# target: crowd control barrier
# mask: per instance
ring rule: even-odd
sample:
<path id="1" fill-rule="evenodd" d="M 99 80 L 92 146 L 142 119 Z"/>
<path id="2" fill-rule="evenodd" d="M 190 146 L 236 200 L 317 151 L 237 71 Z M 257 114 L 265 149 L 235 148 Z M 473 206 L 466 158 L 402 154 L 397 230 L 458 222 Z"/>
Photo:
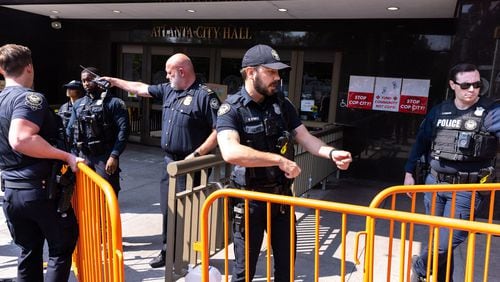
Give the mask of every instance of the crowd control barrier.
<path id="1" fill-rule="evenodd" d="M 334 202 L 285 196 L 233 189 L 221 189 L 207 197 L 200 216 L 201 220 L 200 248 L 201 252 L 202 281 L 208 282 L 209 256 L 209 216 L 212 203 L 223 199 L 224 207 L 224 236 L 225 240 L 224 257 L 224 266 L 219 269 L 224 275 L 223 281 L 228 281 L 230 272 L 228 247 L 230 234 L 230 198 L 242 198 L 247 204 L 251 199 L 266 202 L 268 206 L 267 212 L 268 232 L 274 232 L 270 223 L 270 205 L 274 203 L 291 206 L 291 216 L 299 209 L 306 208 L 309 215 L 314 218 L 311 225 L 312 240 L 301 240 L 303 232 L 300 221 L 297 226 L 297 239 L 292 231 L 290 242 L 297 240 L 297 251 L 307 245 L 310 249 L 305 260 L 295 266 L 294 246 L 290 245 L 291 255 L 290 271 L 292 281 L 346 281 L 347 277 L 351 281 L 409 281 L 410 271 L 411 245 L 418 242 L 408 240 L 407 226 L 412 225 L 427 228 L 434 235 L 433 240 L 437 242 L 440 228 L 452 228 L 456 230 L 463 230 L 468 233 L 467 248 L 467 258 L 465 262 L 466 275 L 463 281 L 473 281 L 476 236 L 481 233 L 490 236 L 500 236 L 500 225 L 491 223 L 469 221 L 372 207 L 359 206 Z M 259 277 L 259 281 L 272 281 L 270 236 L 264 242 L 266 250 L 265 272 Z M 362 277 L 357 278 L 349 277 L 348 268 L 352 268 L 353 262 L 362 263 L 357 257 L 364 257 Z M 339 261 L 335 266 L 332 262 L 332 252 L 326 254 L 325 249 L 335 247 L 334 254 Z M 367 236 L 364 251 L 359 248 L 361 234 Z M 248 212 L 245 210 L 245 237 L 248 238 Z M 357 226 L 351 223 L 358 218 L 365 220 L 365 226 Z M 324 234 L 323 229 L 332 225 L 336 225 L 332 234 Z M 354 228 L 365 230 L 352 238 L 352 232 Z M 391 252 L 388 253 L 379 245 L 390 245 Z M 313 265 L 313 269 L 307 272 L 302 269 L 309 264 Z M 325 221 L 332 214 L 336 214 L 335 220 Z M 394 227 L 390 232 L 392 237 L 388 239 L 389 225 Z M 292 219 L 290 228 L 295 228 L 296 223 Z M 327 277 L 321 274 L 326 270 L 331 275 Z M 382 265 L 386 256 L 389 261 L 387 265 Z M 433 249 L 433 258 L 437 256 L 437 250 Z M 249 257 L 247 248 L 245 256 Z M 250 281 L 247 273 L 246 281 Z M 296 271 L 301 273 L 299 278 Z M 438 266 L 432 265 L 434 270 Z M 420 243 L 425 241 L 421 238 Z"/>
<path id="2" fill-rule="evenodd" d="M 377 208 L 385 208 L 393 211 L 397 210 L 406 211 L 413 213 L 424 213 L 423 207 L 417 204 L 417 199 L 426 192 L 431 201 L 430 205 L 431 215 L 435 215 L 437 197 L 438 193 L 448 193 L 451 197 L 450 218 L 459 217 L 459 215 L 455 215 L 457 193 L 464 192 L 472 192 L 469 206 L 471 207 L 469 220 L 471 225 L 475 225 L 477 221 L 484 221 L 488 223 L 493 223 L 495 214 L 499 213 L 495 209 L 495 197 L 498 190 L 500 190 L 500 183 L 484 183 L 480 184 L 462 184 L 446 185 L 440 184 L 428 185 L 394 186 L 381 191 L 371 202 L 370 207 Z M 490 281 L 495 280 L 490 273 L 493 234 L 489 233 L 483 233 L 486 236 L 474 237 L 474 240 L 482 240 L 481 244 L 469 244 L 467 252 L 472 254 L 479 253 L 484 254 L 484 257 L 480 257 L 474 264 L 475 255 L 467 256 L 467 265 L 458 265 L 454 263 L 455 272 L 463 272 L 462 277 L 466 277 L 465 281 L 472 281 L 473 277 L 474 267 L 480 267 L 484 270 L 482 274 L 475 273 L 476 278 L 483 278 L 482 281 Z M 407 268 L 411 267 L 412 244 L 416 228 L 415 223 L 409 221 L 408 230 L 408 237 Z M 429 262 L 432 254 L 433 241 L 437 243 L 439 234 L 435 234 L 435 229 L 429 228 L 421 231 L 428 234 L 428 239 L 425 245 L 428 249 L 429 257 Z M 448 277 L 453 262 L 451 250 L 447 254 L 446 271 Z M 393 221 L 389 221 L 389 241 L 393 242 L 395 227 Z M 473 207 L 477 197 L 481 198 L 483 203 L 477 211 Z M 428 264 L 427 267 L 427 273 L 436 273 L 435 265 Z M 452 249 L 452 236 L 451 227 L 448 238 L 448 250 Z M 408 195 L 412 195 L 410 205 L 402 205 L 401 201 L 408 201 L 409 197 Z M 392 251 L 392 244 L 388 244 L 387 252 L 391 258 Z M 375 254 L 367 253 L 367 260 L 373 261 Z M 387 260 L 387 271 L 391 272 L 391 265 L 390 260 Z M 476 250 L 477 245 L 483 248 L 484 244 L 484 249 Z M 367 244 L 373 244 L 373 242 L 368 241 Z M 426 278 L 429 282 L 430 275 Z M 374 248 L 366 248 L 370 251 Z M 480 219 L 477 213 L 481 214 Z M 366 267 L 372 267 L 370 264 Z"/>
<path id="3" fill-rule="evenodd" d="M 116 195 L 111 185 L 85 164 L 79 162 L 78 166 L 79 170 L 76 177 L 77 181 L 73 199 L 73 206 L 79 226 L 79 237 L 75 251 L 73 255 L 73 269 L 78 281 L 87 282 L 120 282 L 124 281 L 124 269 L 121 226 L 120 212 Z"/>

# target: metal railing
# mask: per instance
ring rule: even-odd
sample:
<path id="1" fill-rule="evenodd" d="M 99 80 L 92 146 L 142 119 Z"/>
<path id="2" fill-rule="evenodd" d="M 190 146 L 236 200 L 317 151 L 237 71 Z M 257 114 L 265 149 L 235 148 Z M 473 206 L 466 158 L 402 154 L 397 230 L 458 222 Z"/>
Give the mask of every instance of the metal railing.
<path id="1" fill-rule="evenodd" d="M 195 265 L 199 259 L 199 255 L 193 248 L 193 244 L 198 240 L 199 224 L 199 212 L 206 199 L 209 194 L 222 187 L 228 182 L 227 178 L 230 174 L 230 165 L 225 163 L 219 155 L 206 155 L 194 159 L 178 161 L 170 163 L 167 168 L 170 178 L 169 187 L 176 187 L 177 178 L 181 176 L 186 176 L 186 190 L 177 193 L 175 189 L 169 189 L 167 214 L 168 218 L 167 229 L 167 243 L 165 273 L 165 281 L 174 281 L 174 273 L 180 276 L 185 275 L 190 264 Z M 216 203 L 210 216 L 211 225 L 210 236 L 212 238 L 209 252 L 214 253 L 223 247 L 223 241 L 221 236 L 218 236 L 221 232 L 223 225 L 221 213 L 222 211 Z M 199 185 L 194 185 L 195 173 L 200 173 L 200 181 Z"/>
<path id="2" fill-rule="evenodd" d="M 466 275 L 463 281 L 473 281 L 476 235 L 482 233 L 491 236 L 500 236 L 500 225 L 491 223 L 475 222 L 400 211 L 338 203 L 326 201 L 283 196 L 271 194 L 233 189 L 224 189 L 212 193 L 205 201 L 201 215 L 201 245 L 202 281 L 208 282 L 208 270 L 210 253 L 208 248 L 211 239 L 208 235 L 209 225 L 209 215 L 212 203 L 224 199 L 224 233 L 225 243 L 224 264 L 225 282 L 229 279 L 229 262 L 228 250 L 230 226 L 229 207 L 229 198 L 241 198 L 245 200 L 245 204 L 250 200 L 266 202 L 269 207 L 271 203 L 291 206 L 291 215 L 294 215 L 296 206 L 310 209 L 309 213 L 314 215 L 314 250 L 309 254 L 310 260 L 315 262 L 312 277 L 302 278 L 308 281 L 319 281 L 321 267 L 332 269 L 333 265 L 321 265 L 321 254 L 320 233 L 322 217 L 326 217 L 327 212 L 338 214 L 341 224 L 338 234 L 339 238 L 340 262 L 339 271 L 340 281 L 346 281 L 346 267 L 348 254 L 359 264 L 358 253 L 359 234 L 356 239 L 352 253 L 348 253 L 347 242 L 347 233 L 351 231 L 348 226 L 348 218 L 359 216 L 366 218 L 366 231 L 360 234 L 366 234 L 366 239 L 363 281 L 374 281 L 374 260 L 386 256 L 389 261 L 388 265 L 399 265 L 399 268 L 383 267 L 377 266 L 376 278 L 388 281 L 404 281 L 409 278 L 410 270 L 409 266 L 412 248 L 406 248 L 416 242 L 407 239 L 407 225 L 418 225 L 427 226 L 434 235 L 434 242 L 438 241 L 439 228 L 450 228 L 468 232 L 467 251 L 467 259 L 465 263 Z M 386 236 L 377 235 L 378 239 L 384 238 L 385 244 L 393 246 L 395 239 L 394 233 L 387 239 L 387 222 L 400 225 L 398 248 L 394 253 L 375 254 L 375 234 L 380 233 Z M 270 238 L 265 242 L 267 249 L 266 262 L 267 270 L 266 275 L 267 281 L 271 281 L 270 260 Z M 295 274 L 295 264 L 290 263 L 290 273 Z M 294 260 L 294 246 L 290 245 L 292 263 Z M 437 257 L 437 248 L 434 248 L 432 254 L 435 262 Z M 245 226 L 245 238 L 248 238 L 248 229 L 252 226 Z M 268 209 L 266 221 L 270 222 L 270 207 Z M 295 239 L 292 231 L 290 241 L 292 245 Z M 290 228 L 295 228 L 295 222 L 292 218 Z M 245 222 L 248 222 L 248 213 L 245 213 Z M 382 227 L 382 231 L 375 228 L 377 224 Z M 272 225 L 268 224 L 269 232 L 272 232 Z M 432 268 L 436 271 L 438 265 L 434 264 Z"/>
<path id="3" fill-rule="evenodd" d="M 73 261 L 74 271 L 78 281 L 115 282 L 120 282 L 124 281 L 124 268 L 120 211 L 115 193 L 111 185 L 85 164 L 79 162 L 78 169 L 76 187 L 72 202 L 79 228 L 79 236 L 76 248 L 73 255 Z"/>

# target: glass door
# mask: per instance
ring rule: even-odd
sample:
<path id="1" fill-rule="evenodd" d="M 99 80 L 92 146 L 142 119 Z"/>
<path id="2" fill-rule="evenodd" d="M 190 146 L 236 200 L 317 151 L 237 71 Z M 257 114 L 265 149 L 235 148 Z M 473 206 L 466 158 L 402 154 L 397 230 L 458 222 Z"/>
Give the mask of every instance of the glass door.
<path id="1" fill-rule="evenodd" d="M 121 58 L 120 62 L 121 78 L 132 81 L 141 81 L 143 68 L 143 50 L 142 46 L 122 46 L 121 51 Z M 125 93 L 124 91 L 120 91 L 117 95 L 122 99 L 123 99 L 128 109 L 130 125 L 130 135 L 129 140 L 132 141 L 139 142 L 141 138 L 141 133 L 143 112 L 139 102 L 132 93 Z"/>
<path id="2" fill-rule="evenodd" d="M 216 66 L 219 70 L 220 77 L 215 81 L 220 81 L 220 84 L 227 86 L 227 94 L 230 95 L 239 91 L 243 84 L 242 76 L 240 72 L 242 59 L 247 49 L 222 49 L 220 52 L 220 63 Z M 289 93 L 290 69 L 280 71 L 281 83 L 281 90 L 287 97 Z M 291 51 L 283 51 L 277 50 L 281 60 L 283 63 L 290 65 L 291 55 Z"/>
<path id="3" fill-rule="evenodd" d="M 296 76 L 301 78 L 300 95 L 300 103 L 299 110 L 300 118 L 307 124 L 317 124 L 326 123 L 333 119 L 330 116 L 330 101 L 333 93 L 334 67 L 335 52 L 311 52 L 305 51 L 303 57 L 303 61 L 299 71 L 301 75 Z"/>

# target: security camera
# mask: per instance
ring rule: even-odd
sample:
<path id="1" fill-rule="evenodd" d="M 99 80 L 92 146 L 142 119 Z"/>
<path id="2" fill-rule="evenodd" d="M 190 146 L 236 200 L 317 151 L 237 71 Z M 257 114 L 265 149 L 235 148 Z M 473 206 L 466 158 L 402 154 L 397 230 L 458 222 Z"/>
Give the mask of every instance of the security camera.
<path id="1" fill-rule="evenodd" d="M 54 29 L 58 30 L 62 28 L 62 26 L 61 22 L 56 20 L 57 21 L 52 21 L 51 23 L 51 27 Z"/>

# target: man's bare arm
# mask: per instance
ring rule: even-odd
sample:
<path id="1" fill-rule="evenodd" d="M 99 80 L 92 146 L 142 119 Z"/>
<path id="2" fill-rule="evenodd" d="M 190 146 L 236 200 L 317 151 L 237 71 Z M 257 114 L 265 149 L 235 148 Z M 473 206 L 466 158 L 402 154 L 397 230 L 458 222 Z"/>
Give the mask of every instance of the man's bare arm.
<path id="1" fill-rule="evenodd" d="M 111 85 L 119 88 L 142 97 L 149 97 L 147 98 L 153 97 L 149 94 L 148 89 L 149 85 L 141 82 L 128 81 L 121 79 L 113 77 L 101 77 L 99 78 L 108 81 Z"/>
<path id="2" fill-rule="evenodd" d="M 69 164 L 74 172 L 78 169 L 76 166 L 78 162 L 82 162 L 83 158 L 78 158 L 69 153 L 56 148 L 50 144 L 38 134 L 39 128 L 37 125 L 27 120 L 21 119 L 15 119 L 11 121 L 9 133 L 9 143 L 13 150 L 28 156 L 36 158 L 55 159 L 63 161 Z"/>

